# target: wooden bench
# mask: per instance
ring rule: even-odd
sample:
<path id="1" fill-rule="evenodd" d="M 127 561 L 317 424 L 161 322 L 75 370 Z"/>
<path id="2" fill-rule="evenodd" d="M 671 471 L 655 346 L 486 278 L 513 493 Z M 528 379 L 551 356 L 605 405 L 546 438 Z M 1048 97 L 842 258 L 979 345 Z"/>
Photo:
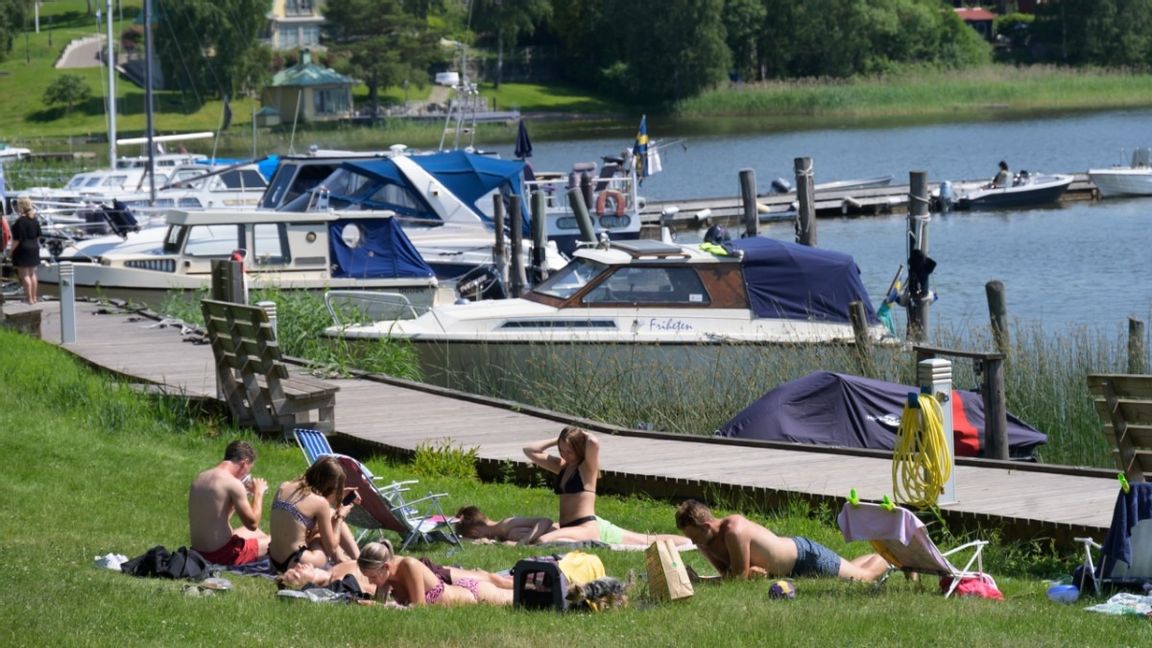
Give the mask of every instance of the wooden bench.
<path id="1" fill-rule="evenodd" d="M 259 307 L 205 299 L 201 303 L 205 324 L 215 359 L 218 389 L 228 404 L 236 424 L 253 427 L 262 432 L 279 432 L 289 437 L 295 427 L 307 427 L 327 432 L 334 431 L 335 394 L 340 387 L 321 380 L 290 375 L 287 365 L 283 362 L 278 342 L 264 310 Z"/>
<path id="2" fill-rule="evenodd" d="M 1086 379 L 1106 435 L 1112 445 L 1120 469 L 1131 483 L 1150 481 L 1147 477 L 1152 476 L 1152 375 L 1114 374 L 1090 374 Z"/>

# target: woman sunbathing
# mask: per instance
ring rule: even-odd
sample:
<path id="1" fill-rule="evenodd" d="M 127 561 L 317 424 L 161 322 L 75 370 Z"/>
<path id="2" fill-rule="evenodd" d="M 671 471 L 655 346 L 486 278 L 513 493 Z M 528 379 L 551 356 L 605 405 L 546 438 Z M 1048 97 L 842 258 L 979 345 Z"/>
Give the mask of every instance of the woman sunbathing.
<path id="1" fill-rule="evenodd" d="M 345 489 L 345 475 L 337 459 L 327 455 L 317 460 L 301 477 L 280 484 L 271 507 L 270 520 L 271 538 L 268 551 L 272 566 L 282 574 L 299 562 L 322 566 L 354 560 L 359 554 L 355 540 L 344 520 L 358 496 L 353 489 Z M 352 500 L 342 502 L 346 495 L 352 496 Z"/>
<path id="2" fill-rule="evenodd" d="M 537 536 L 535 543 L 596 540 L 613 545 L 648 545 L 656 539 L 668 539 L 679 545 L 692 544 L 685 536 L 641 534 L 621 528 L 594 514 L 599 472 L 599 441 L 594 434 L 573 426 L 566 426 L 557 438 L 540 441 L 525 447 L 524 452 L 533 463 L 557 476 L 553 489 L 559 497 L 559 528 Z M 551 455 L 546 450 L 556 445 L 560 456 Z"/>
<path id="3" fill-rule="evenodd" d="M 458 510 L 455 517 L 459 519 L 455 527 L 457 533 L 462 537 L 475 540 L 484 540 L 514 544 L 532 544 L 542 535 L 558 528 L 553 520 L 548 518 L 507 517 L 497 522 L 488 519 L 477 506 L 467 506 Z"/>
<path id="4" fill-rule="evenodd" d="M 377 602 L 386 602 L 389 594 L 401 605 L 464 605 L 480 603 L 507 605 L 512 603 L 512 578 L 478 570 L 469 570 L 440 566 L 425 558 L 400 557 L 395 555 L 389 542 L 371 542 L 362 548 L 359 558 L 354 562 L 338 564 L 328 571 L 306 564 L 297 565 L 280 578 L 283 583 L 297 587 L 309 584 L 325 586 L 350 576 L 355 579 L 362 592 L 372 595 Z"/>

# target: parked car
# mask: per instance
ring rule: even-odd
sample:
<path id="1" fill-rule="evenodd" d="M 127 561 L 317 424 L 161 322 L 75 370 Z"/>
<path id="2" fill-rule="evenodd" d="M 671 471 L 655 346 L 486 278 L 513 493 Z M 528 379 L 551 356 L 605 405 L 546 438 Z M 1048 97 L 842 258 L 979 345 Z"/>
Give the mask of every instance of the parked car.
<path id="1" fill-rule="evenodd" d="M 440 72 L 435 75 L 435 83 L 439 85 L 451 87 L 460 84 L 460 76 L 458 72 Z"/>

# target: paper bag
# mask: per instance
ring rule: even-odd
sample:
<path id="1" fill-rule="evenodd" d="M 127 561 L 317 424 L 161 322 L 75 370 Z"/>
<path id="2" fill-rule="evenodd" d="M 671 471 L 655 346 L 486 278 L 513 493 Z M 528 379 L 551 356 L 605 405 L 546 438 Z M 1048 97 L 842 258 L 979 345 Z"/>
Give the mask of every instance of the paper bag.
<path id="1" fill-rule="evenodd" d="M 691 597 L 694 593 L 686 568 L 674 543 L 669 540 L 657 540 L 645 550 L 645 560 L 650 592 L 655 599 L 661 601 L 676 600 Z"/>

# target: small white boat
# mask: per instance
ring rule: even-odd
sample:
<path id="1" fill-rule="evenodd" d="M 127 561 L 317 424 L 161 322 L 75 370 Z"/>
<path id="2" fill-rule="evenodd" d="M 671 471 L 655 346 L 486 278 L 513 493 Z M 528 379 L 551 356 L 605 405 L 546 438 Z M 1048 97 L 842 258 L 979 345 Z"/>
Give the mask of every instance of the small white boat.
<path id="1" fill-rule="evenodd" d="M 692 365 L 715 368 L 755 349 L 827 344 L 853 344 L 855 339 L 849 313 L 851 301 L 864 303 L 869 336 L 876 341 L 891 340 L 872 308 L 855 262 L 846 254 L 763 238 L 752 238 L 726 243 L 727 254 L 715 255 L 696 246 L 683 246 L 652 240 L 613 242 L 578 250 L 570 264 L 519 298 L 437 306 L 416 319 L 333 326 L 325 334 L 350 340 L 400 339 L 418 349 L 427 375 L 502 367 L 515 373 L 518 367 L 563 366 L 567 360 L 611 370 L 624 358 L 647 357 L 651 362 L 681 371 Z"/>
<path id="2" fill-rule="evenodd" d="M 1089 169 L 1088 173 L 1091 180 L 1096 186 L 1102 199 L 1123 196 L 1141 196 L 1152 195 L 1152 148 L 1139 148 L 1134 151 L 1132 156 L 1131 165 L 1126 167 L 1120 166 L 1104 169 Z"/>
<path id="3" fill-rule="evenodd" d="M 1005 209 L 1038 207 L 1057 203 L 1074 179 L 1072 175 L 1064 174 L 1031 174 L 1022 170 L 1009 185 L 997 187 L 985 182 L 943 183 L 933 196 L 945 210 L 953 208 L 960 210 Z"/>

